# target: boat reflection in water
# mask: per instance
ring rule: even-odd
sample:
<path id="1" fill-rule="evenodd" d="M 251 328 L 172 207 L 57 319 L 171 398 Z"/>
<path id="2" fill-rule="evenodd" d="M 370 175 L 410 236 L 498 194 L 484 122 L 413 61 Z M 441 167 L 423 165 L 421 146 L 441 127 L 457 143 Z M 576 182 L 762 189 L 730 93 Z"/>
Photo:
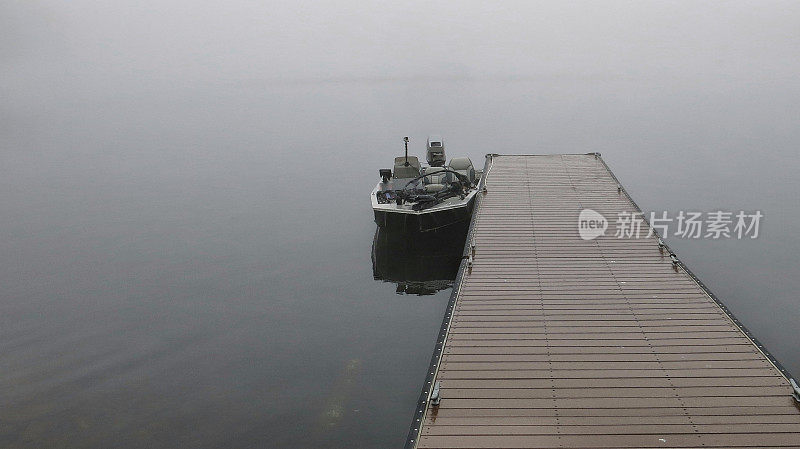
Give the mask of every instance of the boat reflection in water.
<path id="1" fill-rule="evenodd" d="M 469 221 L 448 226 L 440 230 L 421 233 L 408 233 L 393 231 L 387 228 L 377 227 L 372 247 L 372 259 L 374 279 L 397 284 L 396 294 L 430 295 L 453 286 L 462 258 Z"/>

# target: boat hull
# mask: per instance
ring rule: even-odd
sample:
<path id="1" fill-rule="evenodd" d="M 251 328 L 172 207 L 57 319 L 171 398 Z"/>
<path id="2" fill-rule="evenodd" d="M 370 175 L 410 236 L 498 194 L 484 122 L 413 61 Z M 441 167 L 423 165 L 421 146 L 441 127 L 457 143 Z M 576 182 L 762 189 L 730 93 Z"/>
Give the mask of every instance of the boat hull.
<path id="1" fill-rule="evenodd" d="M 381 227 L 392 230 L 404 232 L 426 232 L 440 229 L 467 221 L 471 218 L 474 202 L 474 195 L 462 206 L 455 207 L 444 209 L 416 212 L 412 213 L 388 210 L 374 209 L 374 219 L 376 224 Z"/>

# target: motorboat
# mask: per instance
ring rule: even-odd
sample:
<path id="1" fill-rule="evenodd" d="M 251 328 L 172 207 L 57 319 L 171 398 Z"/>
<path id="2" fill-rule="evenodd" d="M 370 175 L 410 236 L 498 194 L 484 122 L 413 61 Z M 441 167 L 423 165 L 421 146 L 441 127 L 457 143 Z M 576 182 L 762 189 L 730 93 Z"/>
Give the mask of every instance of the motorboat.
<path id="1" fill-rule="evenodd" d="M 428 165 L 421 165 L 417 157 L 408 155 L 408 137 L 404 138 L 405 144 L 405 156 L 395 157 L 393 169 L 379 169 L 381 179 L 371 193 L 371 198 L 375 221 L 377 225 L 384 228 L 397 229 L 408 232 L 427 232 L 464 222 L 470 219 L 481 175 L 481 171 L 476 171 L 469 157 L 452 158 L 446 165 L 445 144 L 440 136 L 430 136 L 427 141 L 426 161 Z"/>

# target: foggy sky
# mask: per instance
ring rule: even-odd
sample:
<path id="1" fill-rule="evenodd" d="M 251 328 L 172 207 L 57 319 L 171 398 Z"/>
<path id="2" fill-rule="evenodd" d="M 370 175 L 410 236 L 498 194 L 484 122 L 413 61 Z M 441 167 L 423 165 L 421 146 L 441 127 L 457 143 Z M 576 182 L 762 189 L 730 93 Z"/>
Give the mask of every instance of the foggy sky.
<path id="1" fill-rule="evenodd" d="M 796 2 L 562 2 L 449 2 L 409 1 L 341 2 L 248 1 L 208 2 L 172 1 L 122 1 L 107 2 L 77 1 L 11 1 L 0 6 L 0 28 L 4 29 L 0 46 L 0 73 L 6 98 L 2 112 L 9 114 L 17 103 L 49 95 L 101 95 L 107 90 L 221 82 L 338 79 L 434 78 L 617 77 L 653 79 L 684 78 L 707 83 L 733 79 L 764 83 L 788 82 L 799 71 L 800 5 Z"/>

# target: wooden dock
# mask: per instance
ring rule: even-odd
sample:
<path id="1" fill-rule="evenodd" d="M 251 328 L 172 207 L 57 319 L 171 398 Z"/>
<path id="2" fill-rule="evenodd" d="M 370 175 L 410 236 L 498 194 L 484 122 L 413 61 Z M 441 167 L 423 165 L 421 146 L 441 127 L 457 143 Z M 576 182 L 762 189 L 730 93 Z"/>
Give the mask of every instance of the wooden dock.
<path id="1" fill-rule="evenodd" d="M 641 239 L 615 237 L 615 221 L 620 212 L 641 212 L 598 154 L 581 155 L 487 156 L 484 193 L 477 200 L 465 254 L 406 445 L 410 448 L 731 448 L 800 447 L 800 414 L 787 373 L 680 261 L 673 262 L 669 247 L 660 247 L 657 235 L 645 238 L 649 228 L 645 220 Z M 578 214 L 586 207 L 605 215 L 610 225 L 604 236 L 585 241 L 578 234 Z"/>

